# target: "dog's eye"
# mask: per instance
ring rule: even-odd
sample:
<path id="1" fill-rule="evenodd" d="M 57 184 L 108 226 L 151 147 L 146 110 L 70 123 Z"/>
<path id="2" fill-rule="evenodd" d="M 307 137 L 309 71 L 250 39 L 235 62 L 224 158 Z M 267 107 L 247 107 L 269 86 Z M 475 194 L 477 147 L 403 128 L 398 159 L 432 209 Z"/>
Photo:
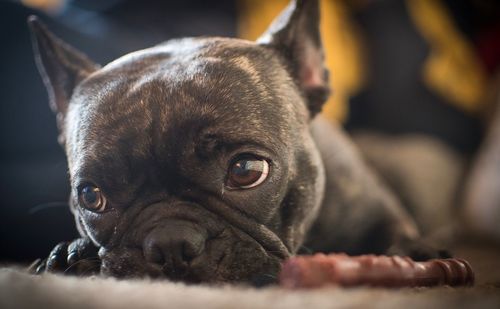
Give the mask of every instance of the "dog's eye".
<path id="1" fill-rule="evenodd" d="M 91 185 L 89 185 L 82 187 L 79 194 L 79 198 L 82 205 L 87 209 L 91 211 L 98 212 L 103 212 L 106 208 L 106 199 L 99 188 Z"/>
<path id="2" fill-rule="evenodd" d="M 269 173 L 269 164 L 266 160 L 249 155 L 245 155 L 233 160 L 229 168 L 226 184 L 227 187 L 231 189 L 246 189 L 254 187 L 262 183 L 267 177 Z"/>

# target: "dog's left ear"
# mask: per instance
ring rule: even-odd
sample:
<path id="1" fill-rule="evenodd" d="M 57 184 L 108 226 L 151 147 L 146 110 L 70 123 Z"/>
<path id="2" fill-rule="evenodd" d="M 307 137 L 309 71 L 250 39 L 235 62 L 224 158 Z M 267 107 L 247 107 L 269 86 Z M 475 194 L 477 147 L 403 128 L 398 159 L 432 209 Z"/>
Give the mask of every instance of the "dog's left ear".
<path id="1" fill-rule="evenodd" d="M 268 29 L 257 41 L 260 44 L 274 49 L 282 56 L 289 71 L 292 75 L 297 85 L 307 100 L 308 106 L 312 117 L 319 112 L 327 99 L 329 94 L 328 71 L 324 64 L 324 57 L 319 28 L 320 13 L 318 0 L 292 0 L 280 15 L 276 18 Z"/>
<path id="2" fill-rule="evenodd" d="M 72 94 L 75 87 L 84 79 L 99 68 L 99 65 L 95 63 L 82 53 L 55 36 L 47 28 L 36 16 L 30 16 L 28 20 L 28 24 L 31 31 L 36 63 L 47 89 L 52 110 L 57 114 L 58 118 L 64 117 Z"/>

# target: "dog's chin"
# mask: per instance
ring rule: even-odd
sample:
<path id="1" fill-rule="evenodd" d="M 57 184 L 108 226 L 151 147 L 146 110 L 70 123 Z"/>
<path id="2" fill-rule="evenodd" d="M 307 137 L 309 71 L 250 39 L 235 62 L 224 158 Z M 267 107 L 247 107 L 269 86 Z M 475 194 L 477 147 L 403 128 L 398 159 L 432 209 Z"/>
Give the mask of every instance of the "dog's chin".
<path id="1" fill-rule="evenodd" d="M 207 241 L 204 252 L 191 260 L 177 265 L 167 264 L 156 264 L 145 261 L 142 248 L 119 247 L 108 250 L 101 250 L 100 255 L 102 261 L 101 270 L 102 275 L 120 278 L 141 278 L 164 279 L 189 283 L 246 283 L 258 286 L 275 283 L 282 259 L 266 251 L 260 244 L 243 232 L 227 227 L 219 236 Z"/>

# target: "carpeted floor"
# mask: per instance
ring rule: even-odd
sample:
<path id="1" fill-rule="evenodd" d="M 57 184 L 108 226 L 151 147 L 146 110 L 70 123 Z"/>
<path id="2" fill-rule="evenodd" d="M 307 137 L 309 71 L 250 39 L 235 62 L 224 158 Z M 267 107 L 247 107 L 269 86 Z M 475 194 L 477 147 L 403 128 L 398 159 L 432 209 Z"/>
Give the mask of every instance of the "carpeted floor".
<path id="1" fill-rule="evenodd" d="M 216 287 L 198 286 L 187 286 L 182 284 L 167 282 L 133 281 L 117 281 L 113 279 L 64 277 L 55 275 L 32 276 L 14 268 L 0 268 L 0 308 L 274 308 L 390 308 L 500 308 L 500 245 L 469 240 L 453 250 L 455 255 L 467 259 L 476 271 L 476 285 L 471 288 L 453 288 L 449 287 L 393 289 L 355 288 L 347 289 L 330 287 L 314 290 L 286 290 L 275 287 L 258 289 L 229 286 Z"/>

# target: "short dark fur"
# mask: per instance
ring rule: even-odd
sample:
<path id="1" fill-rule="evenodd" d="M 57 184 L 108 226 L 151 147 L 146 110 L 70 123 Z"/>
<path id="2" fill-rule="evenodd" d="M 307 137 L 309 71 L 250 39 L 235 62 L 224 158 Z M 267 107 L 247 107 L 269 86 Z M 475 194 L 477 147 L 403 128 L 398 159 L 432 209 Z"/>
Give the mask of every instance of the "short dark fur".
<path id="1" fill-rule="evenodd" d="M 342 250 L 353 253 L 384 252 L 391 247 L 410 254 L 421 247 L 413 245 L 417 234 L 411 221 L 391 194 L 384 189 L 365 166 L 341 131 L 316 116 L 329 93 L 327 71 L 324 65 L 318 26 L 318 1 L 295 1 L 289 6 L 257 43 L 227 38 L 208 38 L 176 40 L 122 57 L 102 68 L 56 38 L 36 19 L 30 19 L 38 65 L 51 96 L 51 105 L 58 116 L 61 143 L 66 149 L 73 191 L 70 202 L 82 239 L 57 246 L 47 261 L 38 265 L 38 271 L 53 271 L 69 269 L 76 273 L 99 271 L 104 274 L 122 277 L 138 276 L 165 277 L 192 282 L 250 281 L 275 276 L 283 259 L 297 252 L 304 243 L 312 250 Z M 240 153 L 250 153 L 269 160 L 271 172 L 265 182 L 255 188 L 244 190 L 230 190 L 225 187 L 227 169 L 232 159 Z M 98 215 L 80 206 L 77 190 L 87 183 L 98 184 L 113 208 Z"/>

